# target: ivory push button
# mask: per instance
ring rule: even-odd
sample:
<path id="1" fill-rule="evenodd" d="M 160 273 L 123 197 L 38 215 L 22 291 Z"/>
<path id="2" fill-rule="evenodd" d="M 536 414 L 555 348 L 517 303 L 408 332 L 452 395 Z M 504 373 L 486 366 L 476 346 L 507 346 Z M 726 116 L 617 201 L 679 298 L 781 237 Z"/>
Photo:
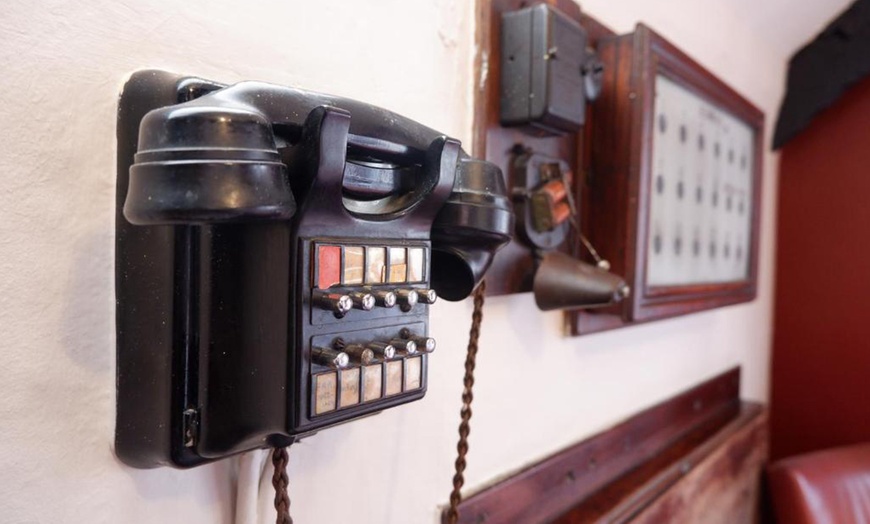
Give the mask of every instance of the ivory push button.
<path id="1" fill-rule="evenodd" d="M 349 294 L 353 304 L 353 308 L 365 311 L 369 311 L 373 309 L 376 303 L 376 299 L 372 294 L 364 292 L 354 292 Z"/>
<path id="2" fill-rule="evenodd" d="M 386 363 L 386 379 L 385 396 L 390 396 L 398 394 L 402 392 L 403 372 L 403 360 L 394 360 Z"/>
<path id="3" fill-rule="evenodd" d="M 405 248 L 391 247 L 389 250 L 389 268 L 388 281 L 392 283 L 402 283 L 407 281 L 407 253 Z"/>
<path id="4" fill-rule="evenodd" d="M 385 282 L 386 278 L 386 248 L 382 247 L 366 247 L 366 269 L 365 282 L 368 284 L 376 284 Z"/>
<path id="5" fill-rule="evenodd" d="M 423 269 L 425 253 L 423 248 L 408 248 L 408 282 L 420 282 L 424 281 L 424 274 Z"/>
<path id="6" fill-rule="evenodd" d="M 360 368 L 352 368 L 339 371 L 340 376 L 341 390 L 339 401 L 339 407 L 345 407 L 355 405 L 360 402 Z"/>
<path id="7" fill-rule="evenodd" d="M 362 284 L 364 275 L 364 248 L 357 246 L 349 246 L 344 249 L 344 265 L 342 282 L 345 286 Z"/>
<path id="8" fill-rule="evenodd" d="M 314 363 L 324 366 L 335 368 L 346 368 L 350 361 L 349 355 L 343 351 L 340 351 L 329 348 L 318 348 L 311 349 L 311 358 Z"/>
<path id="9" fill-rule="evenodd" d="M 350 296 L 345 294 L 324 292 L 316 289 L 313 293 L 313 300 L 316 305 L 322 309 L 332 311 L 337 318 L 341 318 L 353 308 L 353 302 Z"/>
<path id="10" fill-rule="evenodd" d="M 336 371 L 313 375 L 314 389 L 313 408 L 314 414 L 317 415 L 335 410 L 336 409 L 337 383 Z"/>
<path id="11" fill-rule="evenodd" d="M 418 356 L 416 357 L 408 358 L 406 362 L 404 382 L 404 389 L 407 391 L 420 388 L 422 383 L 421 379 L 422 371 L 422 358 Z"/>
<path id="12" fill-rule="evenodd" d="M 363 378 L 363 402 L 369 402 L 380 399 L 383 395 L 383 388 L 382 384 L 383 374 L 383 368 L 381 364 L 365 366 L 362 368 Z"/>
<path id="13" fill-rule="evenodd" d="M 407 312 L 411 310 L 417 303 L 419 299 L 418 293 L 412 289 L 400 289 L 395 292 L 398 304 L 399 304 L 402 311 Z"/>

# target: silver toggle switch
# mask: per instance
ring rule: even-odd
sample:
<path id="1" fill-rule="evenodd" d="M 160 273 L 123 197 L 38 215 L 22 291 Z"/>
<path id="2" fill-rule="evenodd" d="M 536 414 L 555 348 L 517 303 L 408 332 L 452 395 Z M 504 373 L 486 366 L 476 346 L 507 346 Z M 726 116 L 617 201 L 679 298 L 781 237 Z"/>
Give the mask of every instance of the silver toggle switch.
<path id="1" fill-rule="evenodd" d="M 396 291 L 397 300 L 402 310 L 406 312 L 411 310 L 417 303 L 419 299 L 419 296 L 415 289 L 400 289 Z"/>
<path id="2" fill-rule="evenodd" d="M 399 354 L 405 354 L 412 355 L 417 353 L 418 351 L 417 345 L 415 341 L 408 339 L 393 339 L 390 343 L 394 346 Z"/>
<path id="3" fill-rule="evenodd" d="M 317 347 L 311 350 L 311 357 L 312 361 L 318 364 L 334 368 L 345 368 L 350 362 L 350 357 L 346 352 L 328 348 Z"/>
<path id="4" fill-rule="evenodd" d="M 373 351 L 374 355 L 378 358 L 382 359 L 387 360 L 394 358 L 396 353 L 396 348 L 391 343 L 375 341 L 368 344 L 367 345 L 368 348 Z"/>
<path id="5" fill-rule="evenodd" d="M 431 304 L 435 303 L 438 297 L 434 289 L 418 289 L 417 291 L 420 304 Z"/>
<path id="6" fill-rule="evenodd" d="M 411 341 L 415 342 L 417 349 L 421 352 L 430 353 L 434 351 L 436 347 L 436 343 L 435 339 L 431 337 L 421 336 L 411 336 L 410 339 Z"/>
<path id="7" fill-rule="evenodd" d="M 391 308 L 395 306 L 397 302 L 397 298 L 396 294 L 392 291 L 388 290 L 373 290 L 369 292 L 371 293 L 375 300 L 375 303 L 378 307 Z"/>
<path id="8" fill-rule="evenodd" d="M 354 292 L 349 294 L 354 308 L 366 311 L 369 311 L 373 309 L 376 303 L 376 299 L 372 294 L 365 292 Z"/>
<path id="9" fill-rule="evenodd" d="M 349 295 L 337 293 L 330 293 L 316 289 L 313 294 L 313 301 L 320 308 L 332 311 L 336 317 L 341 318 L 353 308 L 353 301 Z"/>
<path id="10" fill-rule="evenodd" d="M 345 347 L 343 351 L 348 354 L 349 357 L 352 362 L 357 364 L 366 365 L 374 363 L 375 359 L 375 354 L 373 350 L 359 344 L 350 344 Z"/>

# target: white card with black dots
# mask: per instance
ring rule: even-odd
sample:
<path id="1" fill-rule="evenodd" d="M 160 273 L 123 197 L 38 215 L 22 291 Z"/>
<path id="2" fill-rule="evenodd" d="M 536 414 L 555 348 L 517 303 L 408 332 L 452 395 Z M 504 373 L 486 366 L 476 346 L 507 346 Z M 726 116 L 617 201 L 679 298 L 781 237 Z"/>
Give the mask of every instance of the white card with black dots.
<path id="1" fill-rule="evenodd" d="M 742 281 L 748 278 L 751 239 L 754 130 L 750 126 L 693 92 L 660 74 L 656 77 L 654 124 L 652 144 L 647 257 L 647 286 L 669 286 Z"/>

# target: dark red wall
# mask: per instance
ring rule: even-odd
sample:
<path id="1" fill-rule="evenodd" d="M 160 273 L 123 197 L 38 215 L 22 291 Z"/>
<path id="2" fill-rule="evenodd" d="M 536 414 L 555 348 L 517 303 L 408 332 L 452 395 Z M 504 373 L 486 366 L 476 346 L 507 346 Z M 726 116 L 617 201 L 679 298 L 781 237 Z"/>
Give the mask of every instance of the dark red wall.
<path id="1" fill-rule="evenodd" d="M 802 452 L 870 440 L 870 78 L 850 90 L 833 106 L 818 116 L 811 126 L 784 147 L 780 160 L 771 412 L 772 454 L 774 459 Z"/>

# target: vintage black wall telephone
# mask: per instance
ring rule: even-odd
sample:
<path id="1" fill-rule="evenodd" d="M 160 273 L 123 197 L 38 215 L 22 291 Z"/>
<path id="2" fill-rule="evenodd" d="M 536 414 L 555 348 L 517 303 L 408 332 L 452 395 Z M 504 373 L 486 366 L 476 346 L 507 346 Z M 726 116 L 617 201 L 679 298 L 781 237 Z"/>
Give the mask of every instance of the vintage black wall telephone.
<path id="1" fill-rule="evenodd" d="M 156 71 L 135 73 L 125 87 L 119 105 L 116 239 L 117 353 L 117 403 L 116 452 L 123 461 L 136 467 L 191 466 L 250 449 L 287 446 L 299 438 L 336 424 L 423 397 L 427 387 L 427 361 L 436 344 L 428 332 L 428 310 L 438 297 L 458 301 L 469 295 L 484 275 L 496 250 L 510 239 L 514 219 L 498 167 L 468 157 L 454 140 L 401 116 L 363 103 L 287 87 L 245 81 L 232 86 Z"/>

